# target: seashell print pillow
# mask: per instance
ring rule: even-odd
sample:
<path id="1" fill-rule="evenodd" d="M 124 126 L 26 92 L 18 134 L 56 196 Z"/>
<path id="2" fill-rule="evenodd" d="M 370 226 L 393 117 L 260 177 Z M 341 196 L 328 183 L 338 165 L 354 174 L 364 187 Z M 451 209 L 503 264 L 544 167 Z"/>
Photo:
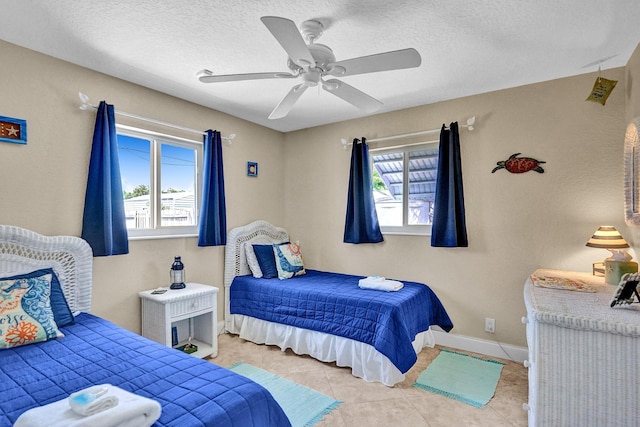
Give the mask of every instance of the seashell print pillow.
<path id="1" fill-rule="evenodd" d="M 273 247 L 278 274 L 278 278 L 284 280 L 292 277 L 306 274 L 304 267 L 302 256 L 299 244 L 295 243 L 286 243 L 282 244 L 274 244 Z"/>
<path id="2" fill-rule="evenodd" d="M 52 273 L 47 273 L 40 276 L 31 277 L 27 275 L 0 279 L 0 349 L 14 347 L 59 338 L 64 336 L 59 330 L 55 322 L 50 300 Z"/>

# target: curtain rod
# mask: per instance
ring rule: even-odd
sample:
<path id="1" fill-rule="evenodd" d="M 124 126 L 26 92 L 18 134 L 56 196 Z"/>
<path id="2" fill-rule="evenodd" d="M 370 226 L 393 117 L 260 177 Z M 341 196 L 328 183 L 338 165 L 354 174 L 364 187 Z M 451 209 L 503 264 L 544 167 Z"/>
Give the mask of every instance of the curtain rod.
<path id="1" fill-rule="evenodd" d="M 368 143 L 385 141 L 390 140 L 423 135 L 440 132 L 442 128 L 437 128 L 439 129 L 434 129 L 421 131 L 410 133 L 394 135 L 379 138 L 367 139 Z M 473 131 L 474 129 L 473 125 L 475 124 L 476 117 L 472 116 L 467 120 L 465 125 L 460 125 L 460 127 L 466 127 L 469 131 Z M 345 138 L 341 138 L 341 143 L 344 150 L 348 146 L 352 145 L 352 142 L 350 142 Z M 409 144 L 412 145 L 417 145 L 415 144 Z M 419 143 L 422 144 L 423 142 Z"/>
<path id="2" fill-rule="evenodd" d="M 439 142 L 439 138 L 438 140 L 432 140 L 406 144 L 395 145 L 392 147 L 383 147 L 373 148 L 368 151 L 372 152 L 388 150 L 389 148 L 393 148 L 397 149 L 402 148 L 426 144 Z"/>
<path id="3" fill-rule="evenodd" d="M 176 129 L 194 133 L 202 135 L 206 135 L 206 132 L 203 131 L 185 127 L 178 125 L 141 116 L 116 110 L 113 111 L 117 114 L 131 118 L 155 124 Z M 87 110 L 90 108 L 98 109 L 98 106 L 89 103 L 89 97 L 85 94 L 81 92 L 78 92 L 78 95 L 82 103 L 79 108 L 82 110 Z M 221 139 L 231 141 L 235 138 L 236 134 L 231 134 L 227 137 L 222 136 Z"/>

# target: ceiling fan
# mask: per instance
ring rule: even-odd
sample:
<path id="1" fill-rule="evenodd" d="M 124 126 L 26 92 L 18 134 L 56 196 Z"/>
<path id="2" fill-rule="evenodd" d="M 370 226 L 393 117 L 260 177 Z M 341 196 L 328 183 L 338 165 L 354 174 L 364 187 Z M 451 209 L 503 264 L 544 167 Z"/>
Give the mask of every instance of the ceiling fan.
<path id="1" fill-rule="evenodd" d="M 324 28 L 321 22 L 314 20 L 304 21 L 299 31 L 293 21 L 281 17 L 265 16 L 260 19 L 288 54 L 287 66 L 292 72 L 275 72 L 217 75 L 208 70 L 203 70 L 198 73 L 199 80 L 204 83 L 214 83 L 249 80 L 287 78 L 302 78 L 302 83 L 295 85 L 269 115 L 269 119 L 284 118 L 307 88 L 319 85 L 325 90 L 352 104 L 367 113 L 373 113 L 383 104 L 378 100 L 351 86 L 337 79 L 324 79 L 329 76 L 340 77 L 375 72 L 418 67 L 421 63 L 421 57 L 415 49 L 411 48 L 387 52 L 340 61 L 336 61 L 333 51 L 326 45 L 314 43 L 322 34 Z"/>

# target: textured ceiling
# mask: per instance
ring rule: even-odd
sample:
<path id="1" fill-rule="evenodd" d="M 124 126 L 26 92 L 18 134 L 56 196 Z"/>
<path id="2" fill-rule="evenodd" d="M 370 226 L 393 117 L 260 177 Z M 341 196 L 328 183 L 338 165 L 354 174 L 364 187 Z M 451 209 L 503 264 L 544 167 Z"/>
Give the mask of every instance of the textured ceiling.
<path id="1" fill-rule="evenodd" d="M 318 42 L 330 46 L 338 60 L 412 47 L 422 56 L 422 65 L 417 68 L 343 77 L 343 81 L 380 100 L 384 104 L 379 113 L 548 80 L 597 71 L 600 62 L 603 70 L 625 65 L 640 40 L 640 1 L 636 0 L 476 0 L 472 1 L 384 0 L 249 1 L 225 0 L 115 0 L 103 1 L 71 0 L 0 0 L 0 39 L 282 131 L 290 131 L 364 116 L 355 107 L 324 91 L 311 88 L 304 93 L 287 117 L 273 121 L 266 117 L 297 81 L 293 79 L 267 80 L 204 84 L 197 79 L 197 72 L 206 68 L 218 74 L 289 71 L 286 65 L 287 55 L 260 20 L 263 15 L 287 17 L 298 24 L 314 18 L 325 24 L 325 31 Z M 94 103 L 109 94 L 87 92 Z"/>

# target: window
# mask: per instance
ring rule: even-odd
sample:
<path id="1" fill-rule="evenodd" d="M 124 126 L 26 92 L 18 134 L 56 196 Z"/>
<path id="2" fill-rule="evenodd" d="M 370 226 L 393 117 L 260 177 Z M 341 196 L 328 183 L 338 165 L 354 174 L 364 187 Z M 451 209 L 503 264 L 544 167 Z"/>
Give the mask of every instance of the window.
<path id="1" fill-rule="evenodd" d="M 199 186 L 203 147 L 201 143 L 185 139 L 124 126 L 117 125 L 118 150 L 127 228 L 130 238 L 140 237 L 197 235 L 200 203 Z"/>
<path id="2" fill-rule="evenodd" d="M 430 143 L 404 147 L 398 147 L 373 151 L 371 155 L 375 205 L 382 233 L 413 234 L 430 234 L 433 216 L 438 158 L 438 143 Z"/>

